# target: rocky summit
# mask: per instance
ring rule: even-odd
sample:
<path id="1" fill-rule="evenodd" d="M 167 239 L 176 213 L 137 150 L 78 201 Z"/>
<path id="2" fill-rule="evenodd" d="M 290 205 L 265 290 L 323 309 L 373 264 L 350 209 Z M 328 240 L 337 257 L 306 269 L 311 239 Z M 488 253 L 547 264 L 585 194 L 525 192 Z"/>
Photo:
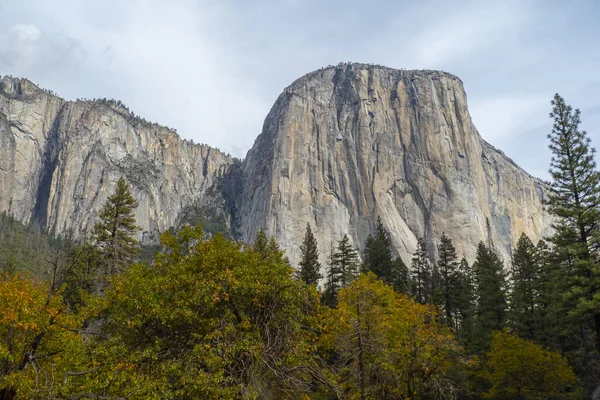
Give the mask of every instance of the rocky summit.
<path id="1" fill-rule="evenodd" d="M 136 212 L 142 242 L 155 243 L 160 231 L 189 222 L 201 222 L 211 231 L 221 231 L 236 239 L 251 241 L 259 227 L 275 237 L 294 264 L 300 259 L 299 249 L 307 222 L 312 225 L 324 263 L 336 242 L 346 233 L 360 250 L 380 215 L 396 253 L 408 263 L 420 236 L 425 238 L 432 258 L 442 232 L 451 236 L 459 254 L 473 261 L 478 241 L 491 241 L 506 260 L 510 256 L 515 242 L 523 231 L 535 241 L 550 233 L 551 218 L 543 209 L 545 185 L 514 164 L 508 157 L 483 140 L 470 119 L 465 92 L 460 78 L 444 72 L 423 70 L 408 71 L 363 64 L 341 64 L 307 74 L 284 89 L 266 118 L 263 129 L 243 162 L 210 147 L 183 140 L 173 131 L 140 118 L 113 100 L 66 101 L 26 80 L 4 77 L 0 82 L 0 210 L 26 223 L 35 223 L 52 232 L 82 234 L 88 231 L 120 176 L 125 176 L 140 204 Z"/>

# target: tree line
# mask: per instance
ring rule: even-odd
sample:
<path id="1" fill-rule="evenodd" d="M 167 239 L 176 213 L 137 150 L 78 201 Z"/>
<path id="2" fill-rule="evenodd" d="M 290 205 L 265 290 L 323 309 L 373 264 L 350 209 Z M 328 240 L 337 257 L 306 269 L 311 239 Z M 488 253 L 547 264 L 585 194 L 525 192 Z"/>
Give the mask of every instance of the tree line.
<path id="1" fill-rule="evenodd" d="M 422 237 L 408 265 L 393 253 L 383 221 L 378 217 L 374 232 L 367 238 L 361 258 L 346 234 L 329 255 L 326 269 L 319 262 L 318 242 L 307 224 L 299 265 L 293 269 L 275 239 L 260 229 L 252 245 L 231 241 L 218 234 L 208 238 L 200 226 L 188 226 L 162 234 L 160 247 L 150 261 L 138 262 L 137 226 L 133 213 L 138 204 L 122 177 L 102 210 L 88 240 L 79 244 L 67 240 L 44 269 L 43 277 L 28 275 L 5 267 L 0 282 L 0 400 L 21 398 L 58 399 L 236 398 L 361 399 L 588 399 L 600 377 L 600 324 L 598 246 L 600 224 L 598 175 L 588 135 L 579 129 L 579 116 L 557 94 L 552 102 L 554 126 L 549 138 L 552 152 L 550 193 L 547 208 L 556 218 L 554 236 L 535 244 L 524 234 L 518 239 L 512 259 L 507 263 L 498 256 L 492 243 L 480 242 L 472 264 L 457 254 L 449 232 L 441 236 L 434 261 Z"/>

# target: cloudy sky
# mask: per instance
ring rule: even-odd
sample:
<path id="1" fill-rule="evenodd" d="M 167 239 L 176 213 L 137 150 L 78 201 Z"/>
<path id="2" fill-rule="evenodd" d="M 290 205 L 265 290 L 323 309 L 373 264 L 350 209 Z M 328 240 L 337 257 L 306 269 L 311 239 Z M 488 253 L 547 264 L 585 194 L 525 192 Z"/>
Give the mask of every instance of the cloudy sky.
<path id="1" fill-rule="evenodd" d="M 242 157 L 260 132 L 264 118 L 283 87 L 307 72 L 342 61 L 374 63 L 396 68 L 441 69 L 457 74 L 465 84 L 472 116 L 482 136 L 534 175 L 546 178 L 549 159 L 545 137 L 550 128 L 549 102 L 555 92 L 561 93 L 572 106 L 582 109 L 583 126 L 590 134 L 595 145 L 600 146 L 600 4 L 594 0 L 544 0 L 400 1 L 306 0 L 240 1 L 45 0 L 0 0 L 0 74 L 26 77 L 68 99 L 102 97 L 119 99 L 144 118 L 178 129 L 181 135 Z"/>

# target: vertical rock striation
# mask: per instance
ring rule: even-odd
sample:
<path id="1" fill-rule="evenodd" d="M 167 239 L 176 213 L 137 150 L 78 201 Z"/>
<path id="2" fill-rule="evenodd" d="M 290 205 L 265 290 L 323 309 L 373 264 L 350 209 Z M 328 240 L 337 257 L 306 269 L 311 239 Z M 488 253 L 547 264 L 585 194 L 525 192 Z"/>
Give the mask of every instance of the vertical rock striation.
<path id="1" fill-rule="evenodd" d="M 118 103 L 110 101 L 66 101 L 43 90 L 26 80 L 5 77 L 0 82 L 0 212 L 5 211 L 25 223 L 36 223 L 54 233 L 64 233 L 71 230 L 76 236 L 88 231 L 120 176 L 126 177 L 140 205 L 135 212 L 137 220 L 142 229 L 140 239 L 147 243 L 156 242 L 158 233 L 179 224 L 182 215 L 188 208 L 209 209 L 228 223 L 229 218 L 225 202 L 219 188 L 222 179 L 233 163 L 232 158 L 206 145 L 197 145 L 182 139 L 171 130 L 145 121 L 135 116 Z"/>
<path id="2" fill-rule="evenodd" d="M 434 258 L 441 233 L 450 235 L 459 253 L 472 262 L 479 240 L 491 240 L 506 260 L 522 231 L 536 241 L 549 232 L 551 219 L 543 210 L 544 183 L 526 173 L 480 137 L 469 116 L 464 88 L 458 77 L 439 71 L 407 71 L 362 64 L 344 64 L 315 71 L 297 80 L 282 92 L 265 120 L 263 131 L 242 163 L 212 148 L 180 139 L 175 132 L 135 116 L 116 101 L 66 101 L 43 90 L 28 81 L 6 77 L 0 80 L 0 212 L 8 212 L 24 223 L 35 223 L 58 234 L 72 231 L 78 236 L 88 231 L 119 177 L 125 175 L 140 205 L 136 211 L 142 242 L 155 243 L 159 232 L 188 221 L 220 221 L 234 238 L 251 241 L 260 226 L 276 237 L 293 263 L 297 263 L 306 223 L 311 223 L 324 262 L 332 247 L 346 232 L 360 249 L 380 216 L 389 233 L 395 252 L 408 263 L 418 237 L 424 237 Z"/>
<path id="3" fill-rule="evenodd" d="M 435 71 L 407 71 L 362 64 L 342 64 L 308 74 L 291 84 L 279 97 L 266 119 L 262 132 L 249 152 L 244 165 L 240 236 L 249 241 L 260 226 L 276 237 L 293 261 L 299 260 L 299 248 L 307 222 L 313 226 L 323 260 L 328 255 L 332 246 L 347 232 L 359 249 L 374 229 L 377 216 L 381 216 L 396 252 L 407 263 L 419 237 L 424 237 L 432 257 L 443 231 L 452 238 L 459 253 L 473 261 L 478 241 L 491 240 L 506 260 L 510 255 L 512 246 L 523 231 L 536 241 L 549 231 L 550 219 L 543 209 L 544 188 L 542 182 L 526 173 L 480 137 L 470 118 L 462 82 L 451 74 Z"/>

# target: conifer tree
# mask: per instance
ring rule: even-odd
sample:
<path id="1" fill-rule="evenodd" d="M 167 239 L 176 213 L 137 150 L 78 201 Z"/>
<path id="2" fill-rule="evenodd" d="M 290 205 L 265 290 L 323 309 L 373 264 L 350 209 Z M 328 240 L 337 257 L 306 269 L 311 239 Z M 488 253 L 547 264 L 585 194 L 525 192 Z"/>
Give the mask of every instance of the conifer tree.
<path id="1" fill-rule="evenodd" d="M 303 242 L 300 247 L 301 253 L 300 269 L 297 274 L 298 278 L 310 285 L 316 285 L 321 278 L 320 269 L 321 265 L 319 261 L 319 253 L 317 247 L 317 242 L 311 230 L 310 224 L 307 223 L 305 235 Z"/>
<path id="2" fill-rule="evenodd" d="M 539 279 L 537 284 L 539 315 L 539 330 L 537 342 L 545 347 L 558 348 L 558 331 L 563 330 L 558 326 L 564 322 L 564 314 L 563 310 L 564 305 L 563 296 L 564 290 L 563 286 L 566 281 L 565 277 L 561 276 L 564 272 L 557 264 L 554 259 L 553 254 L 545 241 L 540 240 L 536 246 L 535 254 L 536 256 L 536 262 L 539 268 Z"/>
<path id="3" fill-rule="evenodd" d="M 460 286 L 459 266 L 457 254 L 450 238 L 444 234 L 442 234 L 438 248 L 437 274 L 439 279 L 438 290 L 440 294 L 440 299 L 439 303 L 443 306 L 446 322 L 450 326 L 456 327 L 457 323 L 456 318 L 460 293 L 462 289 Z"/>
<path id="4" fill-rule="evenodd" d="M 410 292 L 410 287 L 411 283 L 408 268 L 401 258 L 402 257 L 398 257 L 394 259 L 392 266 L 392 280 L 391 285 L 395 292 L 408 295 Z"/>
<path id="5" fill-rule="evenodd" d="M 386 283 L 392 285 L 394 278 L 393 265 L 393 261 L 390 242 L 388 235 L 383 225 L 381 218 L 378 215 L 375 236 L 369 235 L 365 245 L 363 266 L 363 270 L 372 272 Z"/>
<path id="6" fill-rule="evenodd" d="M 475 313 L 475 284 L 472 269 L 465 258 L 462 258 L 458 267 L 459 286 L 458 295 L 456 301 L 457 333 L 460 339 L 464 342 L 469 342 L 473 335 L 473 328 Z"/>
<path id="7" fill-rule="evenodd" d="M 279 245 L 276 240 L 273 236 L 269 237 L 261 227 L 256 234 L 255 240 L 252 246 L 253 250 L 261 255 L 261 261 L 270 258 L 278 262 L 284 262 L 289 263 L 289 260 L 284 256 L 284 252 L 280 249 Z"/>
<path id="8" fill-rule="evenodd" d="M 283 252 L 280 247 L 274 236 L 271 236 L 268 243 L 267 248 L 266 250 L 268 255 L 279 254 L 283 255 Z"/>
<path id="9" fill-rule="evenodd" d="M 341 287 L 347 287 L 356 277 L 358 273 L 358 254 L 350 242 L 350 239 L 346 233 L 343 238 L 338 243 L 337 251 L 333 253 L 333 259 L 332 261 L 339 271 Z"/>
<path id="10" fill-rule="evenodd" d="M 424 304 L 430 302 L 433 296 L 432 269 L 429 261 L 427 257 L 427 251 L 425 242 L 423 238 L 419 238 L 417 244 L 417 248 L 413 256 L 411 264 L 412 295 L 418 303 Z"/>
<path id="11" fill-rule="evenodd" d="M 135 235 L 140 228 L 136 225 L 136 220 L 133 212 L 138 205 L 138 201 L 133 197 L 125 180 L 122 176 L 117 183 L 117 186 L 114 194 L 109 196 L 99 215 L 100 221 L 96 223 L 93 229 L 93 237 L 95 245 L 100 249 L 103 264 L 105 269 L 105 273 L 110 275 L 121 272 L 136 259 L 139 252 L 139 246 L 137 241 Z"/>
<path id="12" fill-rule="evenodd" d="M 337 303 L 337 295 L 341 287 L 340 280 L 340 272 L 338 268 L 334 263 L 334 251 L 332 247 L 329 257 L 329 260 L 326 273 L 323 293 L 321 297 L 321 302 L 322 304 L 332 308 L 336 307 Z"/>
<path id="13" fill-rule="evenodd" d="M 513 256 L 512 267 L 513 288 L 510 303 L 512 324 L 518 334 L 523 338 L 537 341 L 537 336 L 539 332 L 540 318 L 539 312 L 540 308 L 539 301 L 540 275 L 536 248 L 527 235 L 523 233 L 519 239 Z"/>
<path id="14" fill-rule="evenodd" d="M 358 254 L 351 244 L 348 236 L 346 234 L 338 243 L 337 249 L 331 253 L 328 271 L 326 276 L 325 289 L 322 298 L 322 303 L 334 308 L 337 304 L 337 295 L 340 289 L 348 286 L 355 278 L 358 272 Z"/>
<path id="15" fill-rule="evenodd" d="M 550 116 L 554 121 L 552 131 L 548 136 L 550 143 L 549 147 L 553 154 L 549 171 L 552 178 L 548 204 L 548 210 L 558 218 L 552 240 L 555 250 L 564 263 L 564 268 L 569 269 L 568 274 L 571 278 L 569 294 L 574 314 L 589 315 L 594 322 L 598 347 L 600 350 L 600 299 L 597 295 L 597 291 L 600 286 L 600 270 L 598 264 L 598 252 L 600 245 L 600 174 L 597 169 L 594 157 L 595 153 L 587 133 L 579 128 L 580 121 L 580 111 L 571 109 L 560 95 L 556 94 L 552 102 L 553 109 Z"/>
<path id="16" fill-rule="evenodd" d="M 265 257 L 268 252 L 269 240 L 269 239 L 265 232 L 262 228 L 259 228 L 256 234 L 254 242 L 252 246 L 254 250 L 255 251 Z"/>
<path id="17" fill-rule="evenodd" d="M 504 327 L 506 320 L 507 303 L 506 296 L 506 276 L 502 261 L 493 249 L 480 242 L 478 247 L 476 259 L 473 265 L 473 269 L 475 280 L 475 287 L 477 303 L 475 327 L 476 330 L 474 347 L 476 351 L 483 352 L 488 351 L 491 340 L 491 335 L 492 331 L 499 330 Z"/>

